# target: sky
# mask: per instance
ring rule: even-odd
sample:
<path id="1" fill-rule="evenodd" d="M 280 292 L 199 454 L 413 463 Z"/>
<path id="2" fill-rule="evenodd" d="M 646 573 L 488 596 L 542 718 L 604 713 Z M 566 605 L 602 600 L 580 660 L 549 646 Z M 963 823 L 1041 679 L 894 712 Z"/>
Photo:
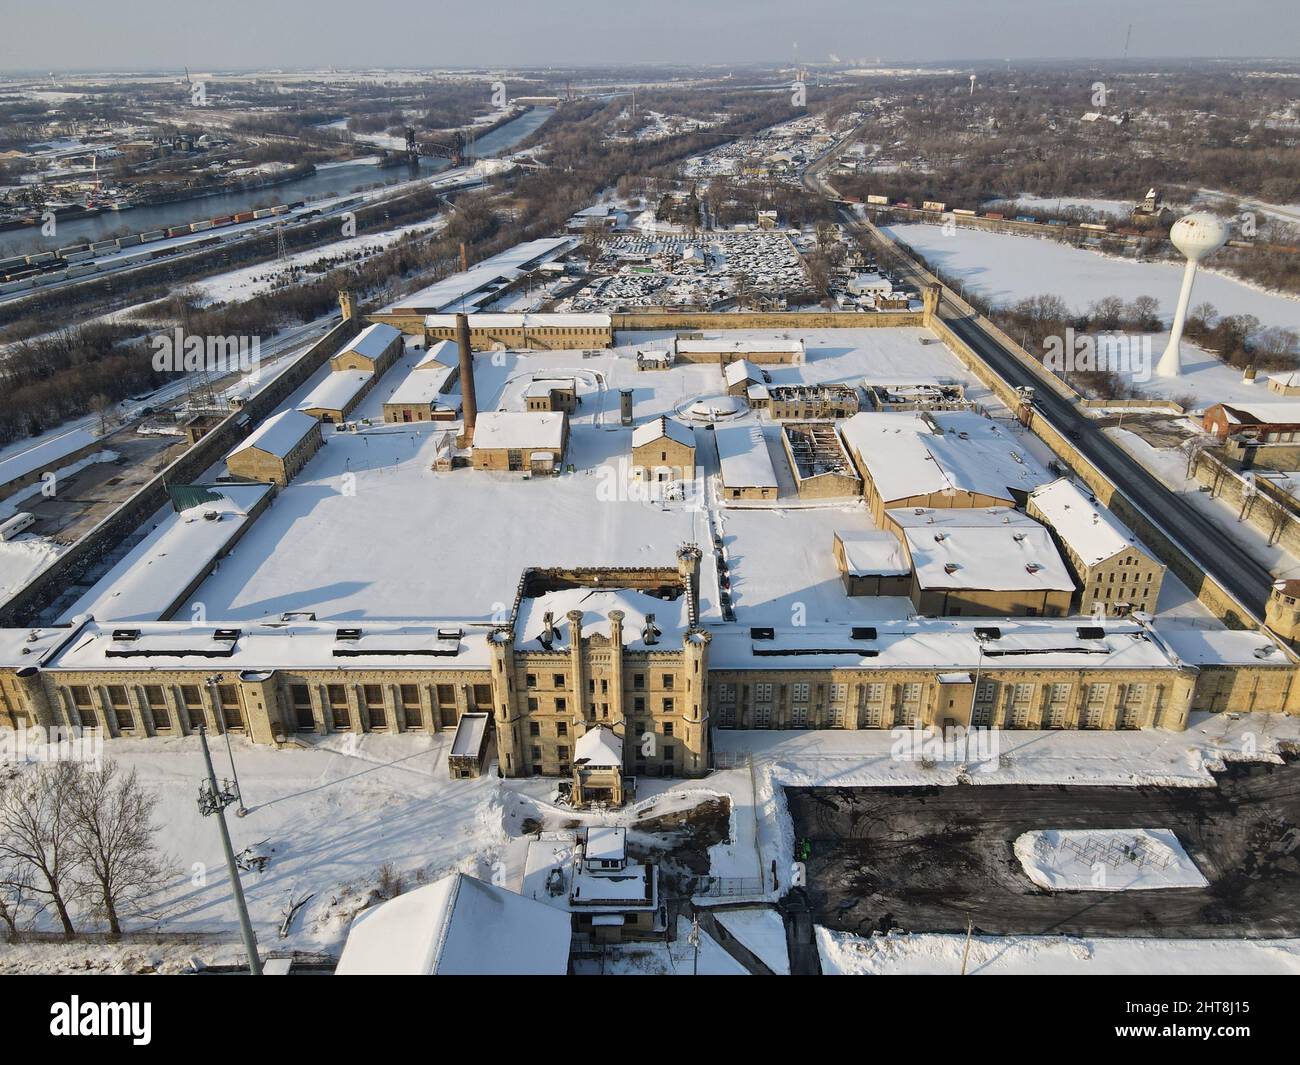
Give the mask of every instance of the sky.
<path id="1" fill-rule="evenodd" d="M 890 62 L 1046 58 L 1122 58 L 1131 23 L 1131 58 L 1300 56 L 1300 5 L 1293 0 L 1125 0 L 924 0 L 920 3 L 868 0 L 386 0 L 0 0 L 0 71 L 239 69 L 340 67 L 557 66 L 645 63 L 718 64 L 862 59 Z"/>

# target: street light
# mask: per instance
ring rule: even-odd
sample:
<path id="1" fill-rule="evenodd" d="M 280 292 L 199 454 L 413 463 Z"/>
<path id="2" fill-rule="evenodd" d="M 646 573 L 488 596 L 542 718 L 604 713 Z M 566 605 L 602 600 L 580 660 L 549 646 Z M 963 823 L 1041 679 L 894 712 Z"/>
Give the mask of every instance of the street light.
<path id="1" fill-rule="evenodd" d="M 198 728 L 208 778 L 200 786 L 198 800 L 199 812 L 205 817 L 216 814 L 229 876 L 235 901 L 244 945 L 249 963 L 250 975 L 262 975 L 262 968 L 255 937 L 249 917 L 224 812 L 225 808 L 237 801 L 237 792 L 232 789 L 229 781 L 220 786 L 216 779 L 207 739 L 206 725 L 201 723 Z"/>
<path id="2" fill-rule="evenodd" d="M 241 818 L 247 816 L 248 811 L 242 800 L 242 790 L 240 786 L 234 761 L 229 729 L 224 727 L 224 720 L 222 730 L 225 737 L 236 799 L 238 803 L 236 815 Z M 221 673 L 208 678 L 208 684 L 212 687 L 218 686 L 225 677 Z M 221 712 L 221 705 L 219 697 L 216 701 L 217 711 Z"/>

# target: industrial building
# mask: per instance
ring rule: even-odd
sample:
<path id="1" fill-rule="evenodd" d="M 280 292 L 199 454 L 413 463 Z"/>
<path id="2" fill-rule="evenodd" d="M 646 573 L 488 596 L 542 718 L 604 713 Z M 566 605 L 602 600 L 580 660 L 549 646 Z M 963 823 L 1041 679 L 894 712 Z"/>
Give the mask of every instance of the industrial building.
<path id="1" fill-rule="evenodd" d="M 607 314 L 599 313 L 476 313 L 468 315 L 472 347 L 479 351 L 499 349 L 530 350 L 555 350 L 601 349 L 613 346 L 612 318 Z M 424 318 L 424 332 L 427 345 L 455 338 L 456 314 L 431 314 Z"/>
<path id="2" fill-rule="evenodd" d="M 1135 610 L 1155 613 L 1166 568 L 1127 528 L 1087 492 L 1065 477 L 1036 489 L 1029 496 L 1027 512 L 1052 530 L 1082 589 L 1079 611 L 1091 614 L 1122 615 Z"/>
<path id="3" fill-rule="evenodd" d="M 332 371 L 355 370 L 369 371 L 379 377 L 401 356 L 404 349 L 404 336 L 400 330 L 385 324 L 373 324 L 368 326 L 331 358 L 330 363 Z"/>
<path id="4" fill-rule="evenodd" d="M 728 500 L 776 500 L 778 493 L 778 481 L 762 426 L 752 421 L 734 425 L 718 425 L 712 433 L 719 458 L 724 497 Z"/>
<path id="5" fill-rule="evenodd" d="M 543 474 L 557 473 L 562 463 L 568 437 L 568 419 L 564 413 L 512 412 L 488 412 L 478 415 L 473 435 L 473 464 L 475 469 Z"/>
<path id="6" fill-rule="evenodd" d="M 833 423 L 826 421 L 787 423 L 781 426 L 781 437 L 800 498 L 813 499 L 862 495 L 862 482 L 844 449 Z"/>
<path id="7" fill-rule="evenodd" d="M 343 423 L 375 384 L 378 378 L 374 372 L 366 370 L 345 370 L 331 373 L 312 389 L 298 404 L 298 410 L 324 422 L 335 424 Z"/>
<path id="8" fill-rule="evenodd" d="M 311 414 L 298 411 L 284 411 L 266 419 L 226 458 L 228 475 L 236 479 L 286 485 L 323 444 L 320 422 Z"/>

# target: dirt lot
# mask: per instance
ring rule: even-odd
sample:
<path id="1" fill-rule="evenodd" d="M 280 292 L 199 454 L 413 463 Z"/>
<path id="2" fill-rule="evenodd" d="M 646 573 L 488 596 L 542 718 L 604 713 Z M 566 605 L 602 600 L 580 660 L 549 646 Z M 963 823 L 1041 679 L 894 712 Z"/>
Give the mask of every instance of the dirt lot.
<path id="1" fill-rule="evenodd" d="M 915 931 L 965 931 L 968 915 L 979 932 L 1000 933 L 1140 934 L 1188 938 L 1225 935 L 1296 936 L 1300 930 L 1300 765 L 1235 765 L 1219 776 L 1218 788 L 1131 788 L 1043 786 L 974 786 L 870 789 L 787 789 L 796 838 L 811 841 L 807 886 L 817 921 L 832 928 L 863 933 L 894 927 Z M 1209 883 L 1205 889 L 1048 893 L 1027 879 L 1012 851 L 1014 839 L 1025 831 L 1051 828 L 1105 829 L 1172 828 Z"/>

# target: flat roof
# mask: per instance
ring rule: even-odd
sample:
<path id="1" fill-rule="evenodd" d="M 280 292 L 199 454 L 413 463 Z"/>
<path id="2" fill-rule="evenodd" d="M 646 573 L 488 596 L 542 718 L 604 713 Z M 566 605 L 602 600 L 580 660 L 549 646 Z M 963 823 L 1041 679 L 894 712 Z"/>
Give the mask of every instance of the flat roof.
<path id="1" fill-rule="evenodd" d="M 730 488 L 761 487 L 778 487 L 777 478 L 762 426 L 754 421 L 737 425 L 718 425 L 713 433 L 719 457 L 724 485 Z"/>
<path id="2" fill-rule="evenodd" d="M 498 412 L 479 413 L 475 424 L 473 445 L 475 449 L 493 450 L 498 449 L 545 449 L 558 451 L 563 447 L 565 416 L 562 412 Z"/>
<path id="3" fill-rule="evenodd" d="M 877 530 L 839 532 L 835 533 L 841 544 L 848 573 L 852 576 L 900 576 L 910 574 L 911 570 L 900 539 L 891 533 Z"/>
<path id="4" fill-rule="evenodd" d="M 453 397 L 443 397 L 443 389 L 452 371 L 441 366 L 437 369 L 428 369 L 417 366 L 409 372 L 384 403 L 389 404 L 421 405 L 425 404 L 436 405 L 441 397 L 447 409 L 455 410 L 459 405 Z"/>
<path id="5" fill-rule="evenodd" d="M 1041 526 L 972 525 L 948 527 L 936 530 L 925 528 L 906 528 L 903 532 L 917 582 L 924 589 L 947 590 L 1041 591 L 1074 591 L 1075 583 L 1047 530 Z"/>
<path id="6" fill-rule="evenodd" d="M 548 312 L 508 313 L 485 313 L 479 312 L 468 315 L 471 329 L 560 328 L 611 328 L 612 318 L 608 313 L 552 313 Z M 455 323 L 455 314 L 428 314 L 425 320 L 426 328 L 453 328 Z"/>
<path id="7" fill-rule="evenodd" d="M 6 484 L 39 470 L 57 469 L 60 462 L 71 453 L 91 445 L 99 439 L 91 429 L 77 429 L 37 442 L 19 451 L 10 451 L 6 458 L 0 459 L 0 484 Z"/>
<path id="8" fill-rule="evenodd" d="M 477 305 L 471 298 L 489 286 L 516 279 L 529 269 L 557 257 L 578 244 L 575 237 L 556 238 L 543 238 L 518 244 L 464 271 L 451 275 L 392 304 L 381 313 L 406 311 L 432 313 L 455 309 L 463 302 L 467 311 Z"/>

